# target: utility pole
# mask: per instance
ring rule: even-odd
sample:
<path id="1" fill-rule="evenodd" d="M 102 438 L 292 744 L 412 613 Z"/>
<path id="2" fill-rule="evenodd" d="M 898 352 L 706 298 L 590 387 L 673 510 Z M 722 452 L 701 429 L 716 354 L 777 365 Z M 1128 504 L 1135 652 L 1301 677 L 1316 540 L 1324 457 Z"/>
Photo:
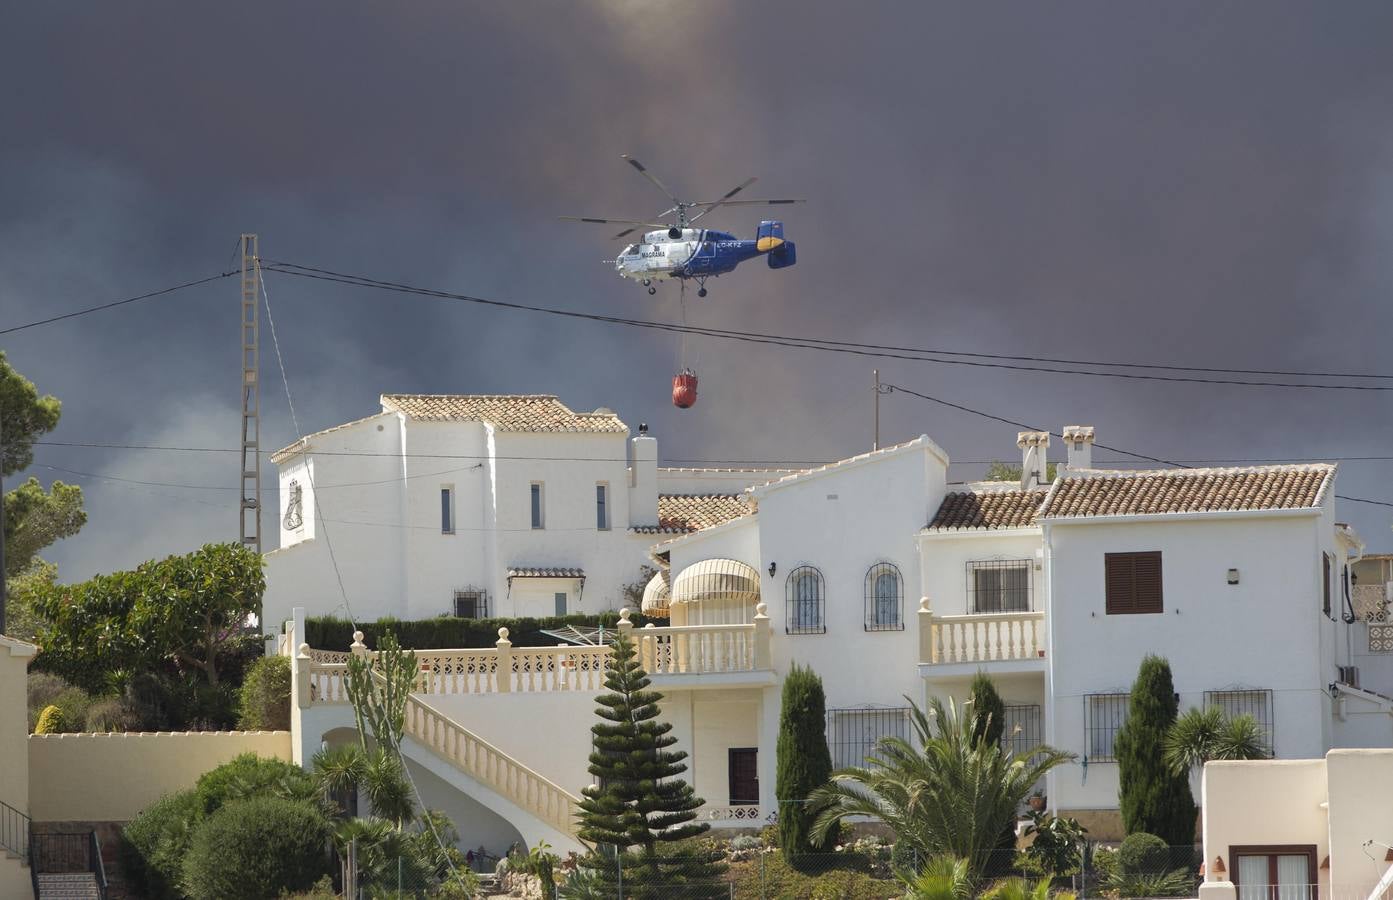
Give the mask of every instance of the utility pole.
<path id="1" fill-rule="evenodd" d="M 260 281 L 257 234 L 241 234 L 241 322 L 242 370 L 242 409 L 240 539 L 243 546 L 253 547 L 259 555 L 262 550 L 261 523 L 261 460 L 259 448 L 259 324 L 258 318 Z"/>
<path id="2" fill-rule="evenodd" d="M 880 396 L 894 392 L 893 386 L 882 384 L 879 377 L 879 370 L 873 370 L 875 399 L 874 406 L 874 423 L 873 450 L 880 450 Z"/>

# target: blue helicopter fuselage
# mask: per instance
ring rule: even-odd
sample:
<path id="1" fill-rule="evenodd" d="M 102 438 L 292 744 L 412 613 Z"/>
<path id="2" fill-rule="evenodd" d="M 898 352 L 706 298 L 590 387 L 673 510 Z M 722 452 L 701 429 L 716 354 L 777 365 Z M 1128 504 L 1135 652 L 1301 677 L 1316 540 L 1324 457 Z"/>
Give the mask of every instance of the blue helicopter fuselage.
<path id="1" fill-rule="evenodd" d="M 729 233 L 709 229 L 679 228 L 647 232 L 641 241 L 630 245 L 614 260 L 618 275 L 646 283 L 674 278 L 702 281 L 734 270 L 740 263 L 767 254 L 771 268 L 782 268 L 795 264 L 794 244 L 783 239 L 781 222 L 767 221 L 761 223 L 757 237 L 751 240 L 740 239 Z"/>

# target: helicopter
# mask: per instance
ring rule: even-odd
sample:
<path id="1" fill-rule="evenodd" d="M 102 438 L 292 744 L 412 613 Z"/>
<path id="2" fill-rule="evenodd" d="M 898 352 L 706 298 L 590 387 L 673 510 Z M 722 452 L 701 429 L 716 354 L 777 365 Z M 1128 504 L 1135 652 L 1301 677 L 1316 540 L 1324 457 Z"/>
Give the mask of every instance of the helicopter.
<path id="1" fill-rule="evenodd" d="M 671 279 L 696 281 L 699 297 L 707 296 L 706 279 L 733 271 L 741 262 L 766 254 L 770 269 L 786 268 L 796 263 L 796 244 L 785 239 L 783 222 L 775 220 L 760 221 L 754 240 L 741 239 L 730 233 L 692 226 L 703 216 L 724 205 L 785 205 L 806 202 L 798 199 L 732 199 L 758 179 L 751 177 L 715 201 L 689 202 L 681 200 L 638 160 L 626 154 L 622 158 L 668 197 L 673 206 L 653 218 L 660 220 L 673 216 L 672 222 L 565 216 L 561 220 L 587 223 L 630 226 L 612 237 L 616 240 L 627 237 L 642 228 L 656 229 L 643 233 L 637 242 L 630 243 L 614 260 L 607 260 L 621 277 L 638 281 L 652 294 L 656 293 L 655 283 Z"/>

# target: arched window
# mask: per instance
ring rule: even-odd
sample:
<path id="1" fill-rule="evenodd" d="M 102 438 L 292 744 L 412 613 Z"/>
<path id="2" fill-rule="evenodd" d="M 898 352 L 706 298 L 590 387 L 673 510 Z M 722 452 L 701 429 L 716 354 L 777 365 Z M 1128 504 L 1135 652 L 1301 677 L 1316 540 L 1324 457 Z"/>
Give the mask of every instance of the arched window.
<path id="1" fill-rule="evenodd" d="M 823 577 L 819 570 L 810 566 L 800 566 L 790 573 L 786 582 L 786 634 L 825 633 L 824 610 L 825 589 Z"/>
<path id="2" fill-rule="evenodd" d="M 881 562 L 871 567 L 867 573 L 865 583 L 865 631 L 893 630 L 903 630 L 903 583 L 899 569 L 891 563 Z"/>

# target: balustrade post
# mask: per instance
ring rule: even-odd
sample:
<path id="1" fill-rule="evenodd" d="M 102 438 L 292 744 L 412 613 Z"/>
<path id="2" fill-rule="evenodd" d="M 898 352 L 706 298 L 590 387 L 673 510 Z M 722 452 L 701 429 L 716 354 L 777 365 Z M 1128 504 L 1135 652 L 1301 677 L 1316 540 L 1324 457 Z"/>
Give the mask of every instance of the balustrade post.
<path id="1" fill-rule="evenodd" d="M 646 673 L 656 673 L 655 665 L 657 658 L 659 640 L 658 642 L 650 632 L 657 627 L 651 622 L 646 624 L 639 634 L 638 641 L 638 653 L 641 665 Z"/>
<path id="2" fill-rule="evenodd" d="M 933 650 L 933 615 L 930 598 L 926 596 L 921 598 L 918 610 L 919 638 L 919 658 L 921 663 L 931 663 L 935 662 Z"/>
<path id="3" fill-rule="evenodd" d="M 772 662 L 770 642 L 771 636 L 771 626 L 770 619 L 767 613 L 767 605 L 761 602 L 756 605 L 754 620 L 754 630 L 753 667 L 755 671 L 764 671 L 772 669 Z"/>
<path id="4" fill-rule="evenodd" d="M 634 625 L 630 618 L 632 614 L 630 608 L 625 607 L 620 610 L 620 619 L 617 626 L 620 635 L 624 636 L 631 640 L 633 639 L 632 631 Z"/>
<path id="5" fill-rule="evenodd" d="M 498 657 L 497 670 L 497 692 L 511 692 L 513 663 L 512 658 L 512 643 L 508 640 L 509 630 L 505 627 L 501 627 L 497 630 L 499 636 L 496 645 Z"/>
<path id="6" fill-rule="evenodd" d="M 366 656 L 369 652 L 364 643 L 364 636 L 363 632 L 355 630 L 353 634 L 353 641 L 350 647 L 350 653 L 355 656 Z"/>
<path id="7" fill-rule="evenodd" d="M 311 659 L 309 654 L 310 646 L 306 643 L 301 643 L 294 661 L 294 670 L 293 675 L 295 682 L 297 702 L 300 709 L 309 708 L 312 702 L 311 679 Z"/>

